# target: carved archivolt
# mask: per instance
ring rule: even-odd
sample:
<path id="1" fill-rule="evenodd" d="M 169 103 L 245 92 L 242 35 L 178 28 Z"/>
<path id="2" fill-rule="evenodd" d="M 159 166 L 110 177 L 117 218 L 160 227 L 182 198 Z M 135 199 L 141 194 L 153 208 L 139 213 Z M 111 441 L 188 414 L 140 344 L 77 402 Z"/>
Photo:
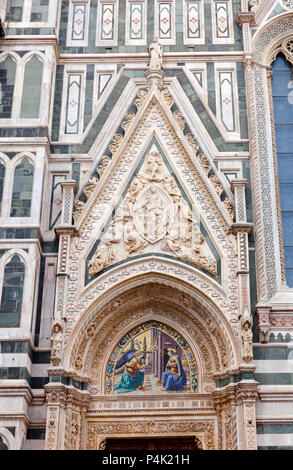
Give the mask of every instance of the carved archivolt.
<path id="1" fill-rule="evenodd" d="M 290 46 L 287 48 L 287 42 L 292 38 L 293 18 L 293 13 L 289 13 L 272 20 L 261 28 L 254 38 L 252 46 L 253 54 L 253 60 L 269 67 L 273 58 L 274 51 L 279 42 L 282 44 L 282 51 L 292 63 L 292 57 L 290 58 L 289 54 L 291 53 Z"/>
<path id="2" fill-rule="evenodd" d="M 158 319 L 172 325 L 188 337 L 196 349 L 198 361 L 203 367 L 202 372 L 201 383 L 205 391 L 211 391 L 214 386 L 212 374 L 235 364 L 232 344 L 218 318 L 212 316 L 206 307 L 202 306 L 191 298 L 175 289 L 165 286 L 162 279 L 161 284 L 149 283 L 144 286 L 139 282 L 136 288 L 128 289 L 114 299 L 112 298 L 104 307 L 88 318 L 87 322 L 81 327 L 70 354 L 71 362 L 69 366 L 78 370 L 82 373 L 91 377 L 91 382 L 103 386 L 103 380 L 107 359 L 118 340 L 130 329 L 145 319 Z"/>
<path id="3" fill-rule="evenodd" d="M 164 300 L 165 304 L 167 303 L 169 311 L 176 309 L 176 312 L 181 310 L 183 317 L 187 312 L 193 317 L 204 319 L 205 326 L 203 336 L 206 336 L 206 329 L 210 332 L 210 336 L 214 338 L 215 344 L 220 345 L 221 351 L 219 364 L 225 368 L 228 363 L 235 365 L 237 362 L 237 357 L 239 353 L 239 337 L 237 341 L 238 330 L 228 332 L 231 327 L 224 326 L 225 322 L 222 316 L 216 312 L 204 296 L 199 295 L 194 291 L 188 291 L 187 287 L 183 287 L 179 280 L 168 280 L 161 276 L 153 276 L 148 276 L 140 277 L 115 288 L 115 296 L 113 299 L 113 293 L 109 292 L 106 298 L 100 297 L 98 303 L 92 303 L 91 312 L 84 315 L 77 326 L 66 348 L 64 366 L 73 368 L 76 360 L 84 357 L 84 352 L 89 346 L 89 338 L 92 338 L 102 326 L 103 322 L 107 319 L 107 324 L 110 318 L 121 311 L 127 317 L 131 309 L 134 309 L 134 320 L 135 318 L 135 308 L 137 311 L 150 296 L 150 288 L 146 286 L 147 291 L 143 292 L 142 287 L 151 283 L 152 296 L 156 292 L 157 299 L 165 297 L 168 301 Z M 165 296 L 162 288 L 163 286 L 169 286 Z M 139 294 L 134 290 L 139 287 Z M 183 332 L 185 327 L 183 318 Z M 70 364 L 66 365 L 70 357 Z M 165 305 L 161 310 L 167 309 Z M 184 314 L 181 309 L 184 308 Z M 96 325 L 99 325 L 96 331 Z"/>

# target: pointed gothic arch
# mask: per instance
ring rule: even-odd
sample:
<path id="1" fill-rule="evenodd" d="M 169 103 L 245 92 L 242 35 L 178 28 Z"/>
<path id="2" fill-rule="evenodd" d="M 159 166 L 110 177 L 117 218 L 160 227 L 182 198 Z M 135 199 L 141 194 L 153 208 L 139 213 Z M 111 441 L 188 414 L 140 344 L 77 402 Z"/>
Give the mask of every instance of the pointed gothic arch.
<path id="1" fill-rule="evenodd" d="M 187 339 L 197 359 L 201 391 L 203 388 L 203 376 L 207 374 L 209 383 L 208 387 L 210 391 L 214 380 L 211 375 L 225 370 L 230 367 L 237 367 L 240 361 L 239 353 L 240 348 L 226 317 L 219 307 L 213 303 L 206 293 L 200 292 L 200 280 L 196 287 L 195 276 L 192 283 L 181 282 L 175 277 L 159 274 L 154 271 L 144 275 L 136 276 L 126 282 L 112 286 L 103 296 L 92 302 L 77 323 L 66 346 L 63 362 L 66 368 L 73 369 L 82 376 L 91 376 L 91 382 L 99 385 L 101 390 L 105 388 L 103 383 L 108 360 L 116 343 L 128 330 L 144 321 L 155 319 L 169 324 Z M 207 277 L 203 276 L 202 281 L 208 282 Z M 164 263 L 159 259 L 161 270 Z M 208 289 L 211 293 L 211 282 Z M 156 262 L 153 257 L 152 263 Z"/>

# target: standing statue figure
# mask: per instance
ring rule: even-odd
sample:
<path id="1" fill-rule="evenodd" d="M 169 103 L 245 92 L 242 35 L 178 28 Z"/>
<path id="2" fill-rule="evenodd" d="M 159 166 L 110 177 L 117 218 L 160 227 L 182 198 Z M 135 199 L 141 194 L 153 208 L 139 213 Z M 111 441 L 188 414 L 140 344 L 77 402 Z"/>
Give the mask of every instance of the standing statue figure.
<path id="1" fill-rule="evenodd" d="M 249 362 L 251 361 L 253 357 L 252 350 L 252 342 L 253 336 L 251 328 L 251 323 L 250 319 L 247 318 L 247 315 L 244 315 L 244 318 L 242 324 L 242 357 L 245 362 Z"/>
<path id="2" fill-rule="evenodd" d="M 158 39 L 157 37 L 152 37 L 152 42 L 149 47 L 149 51 L 151 56 L 149 68 L 152 69 L 162 69 L 163 48 L 161 44 L 159 44 Z"/>
<path id="3" fill-rule="evenodd" d="M 51 339 L 52 343 L 51 356 L 51 360 L 53 364 L 54 365 L 58 365 L 61 359 L 61 346 L 63 341 L 62 328 L 60 324 L 61 323 L 55 323 L 53 327 L 53 333 Z"/>
<path id="4" fill-rule="evenodd" d="M 259 8 L 259 0 L 250 0 L 249 3 L 249 5 L 250 11 L 255 13 Z"/>

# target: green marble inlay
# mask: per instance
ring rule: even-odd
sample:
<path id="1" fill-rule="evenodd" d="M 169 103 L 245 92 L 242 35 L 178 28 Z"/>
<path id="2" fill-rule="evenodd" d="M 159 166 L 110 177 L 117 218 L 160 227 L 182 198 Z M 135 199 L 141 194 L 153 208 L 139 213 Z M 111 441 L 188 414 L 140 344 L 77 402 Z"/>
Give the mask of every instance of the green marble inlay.
<path id="1" fill-rule="evenodd" d="M 293 434 L 293 423 L 283 423 L 285 424 L 279 423 L 271 423 L 267 424 L 257 424 L 257 434 Z"/>
<path id="2" fill-rule="evenodd" d="M 129 70 L 125 69 L 120 78 L 114 87 L 107 100 L 84 139 L 81 145 L 59 145 L 53 142 L 51 146 L 51 154 L 71 153 L 74 154 L 84 153 L 88 153 L 91 147 L 99 135 L 113 108 L 127 84 L 130 78 L 144 77 L 144 70 Z M 219 131 L 208 114 L 200 98 L 195 91 L 183 70 L 179 69 L 165 69 L 166 77 L 176 77 L 197 114 L 213 140 L 219 151 L 248 151 L 248 143 L 239 142 L 233 143 L 225 142 Z M 57 101 L 56 94 L 60 95 L 60 91 L 55 90 L 55 101 L 52 132 L 52 139 L 59 134 L 59 128 L 57 132 L 57 124 L 60 120 L 61 95 Z"/>
<path id="3" fill-rule="evenodd" d="M 147 44 L 138 46 L 125 46 L 125 22 L 126 0 L 119 0 L 118 25 L 118 45 L 109 47 L 107 44 L 100 46 L 96 46 L 97 18 L 97 2 L 91 2 L 88 43 L 88 47 L 72 47 L 66 46 L 66 35 L 68 27 L 68 0 L 63 0 L 61 4 L 61 17 L 59 33 L 59 45 L 61 53 L 73 53 L 71 54 L 84 53 L 88 54 L 95 53 L 129 53 L 134 52 L 141 53 L 145 53 L 151 41 L 154 34 L 154 12 L 155 4 L 154 0 L 148 0 L 147 5 Z M 236 13 L 241 10 L 240 0 L 233 1 L 234 44 L 224 44 L 216 45 L 212 44 L 211 0 L 205 0 L 204 4 L 205 16 L 205 36 L 206 40 L 205 44 L 196 44 L 195 46 L 197 51 L 237 51 L 242 50 L 242 35 L 241 30 L 236 21 Z M 182 15 L 183 9 L 183 4 L 182 0 L 176 0 L 176 8 L 175 19 L 176 29 L 175 33 L 176 39 L 176 44 L 170 45 L 164 45 L 164 52 L 190 52 L 190 45 L 183 43 L 183 19 Z"/>
<path id="4" fill-rule="evenodd" d="M 293 384 L 293 374 L 291 373 L 257 373 L 256 372 L 255 377 L 258 382 L 263 385 L 289 385 Z"/>
<path id="5" fill-rule="evenodd" d="M 9 263 L 5 265 L 1 300 L 0 313 L 0 327 L 19 327 L 20 321 L 20 317 L 22 306 L 23 284 L 24 284 L 25 266 L 18 256 L 14 256 Z"/>
<path id="6" fill-rule="evenodd" d="M 253 356 L 255 360 L 286 360 L 293 357 L 293 349 L 285 346 L 269 347 L 262 346 L 260 347 L 254 347 L 253 350 Z"/>
<path id="7" fill-rule="evenodd" d="M 5 20 L 6 22 L 10 21 L 15 22 L 21 22 L 22 20 L 23 6 L 24 0 L 7 0 L 6 7 L 6 15 Z"/>
<path id="8" fill-rule="evenodd" d="M 200 98 L 194 89 L 191 94 L 190 89 L 192 86 L 189 80 L 184 71 L 179 69 L 167 69 L 165 72 L 167 77 L 176 77 L 181 86 L 188 97 L 191 104 L 205 127 L 209 133 L 219 151 L 248 151 L 248 143 L 238 142 L 240 143 L 231 143 L 225 142 L 220 132 L 208 114 Z"/>

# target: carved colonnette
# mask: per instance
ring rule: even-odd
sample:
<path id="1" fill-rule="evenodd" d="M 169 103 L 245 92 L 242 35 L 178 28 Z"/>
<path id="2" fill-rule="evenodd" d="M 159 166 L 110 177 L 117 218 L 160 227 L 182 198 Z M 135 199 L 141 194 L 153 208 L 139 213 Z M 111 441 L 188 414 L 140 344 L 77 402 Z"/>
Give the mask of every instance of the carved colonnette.
<path id="1" fill-rule="evenodd" d="M 248 381 L 242 380 L 237 383 L 230 383 L 226 386 L 222 388 L 216 388 L 212 394 L 214 399 L 214 405 L 217 412 L 218 420 L 219 447 L 228 450 L 242 449 L 253 450 L 257 450 L 255 409 L 255 403 L 258 397 L 257 387 L 258 383 L 254 381 Z M 219 378 L 221 374 L 217 374 Z"/>
<path id="2" fill-rule="evenodd" d="M 57 383 L 50 382 L 45 386 L 47 405 L 47 414 L 46 433 L 45 448 L 48 450 L 65 449 L 70 450 L 78 450 L 84 448 L 86 428 L 85 414 L 88 408 L 90 400 L 90 396 L 89 392 L 80 390 Z"/>

